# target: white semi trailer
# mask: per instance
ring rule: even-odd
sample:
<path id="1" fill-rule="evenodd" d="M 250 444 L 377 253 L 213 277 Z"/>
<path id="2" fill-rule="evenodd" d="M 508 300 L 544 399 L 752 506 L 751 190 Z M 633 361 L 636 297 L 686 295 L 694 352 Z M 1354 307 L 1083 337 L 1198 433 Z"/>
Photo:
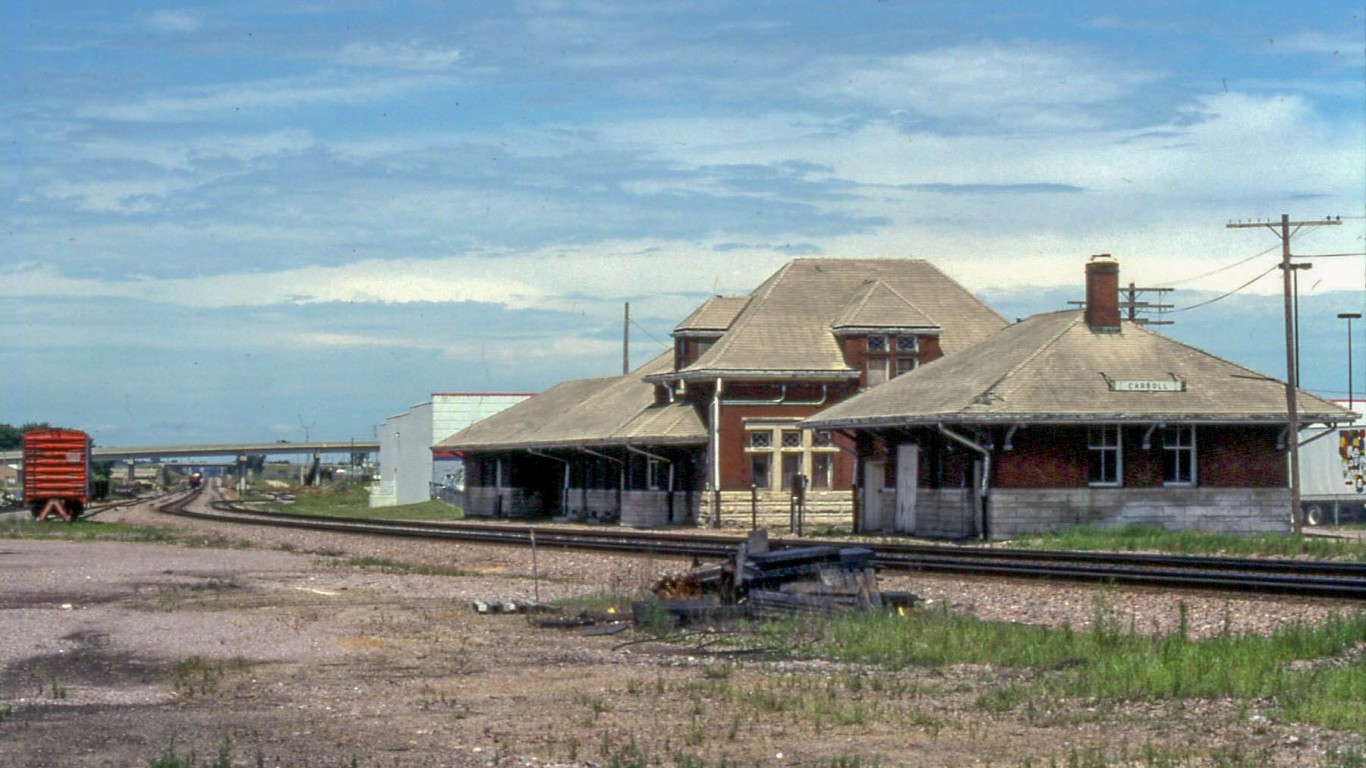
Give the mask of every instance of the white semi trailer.
<path id="1" fill-rule="evenodd" d="M 1307 524 L 1318 525 L 1366 522 L 1366 420 L 1359 419 L 1355 422 L 1330 429 L 1307 432 L 1303 438 L 1311 440 L 1300 447 L 1301 503 Z"/>

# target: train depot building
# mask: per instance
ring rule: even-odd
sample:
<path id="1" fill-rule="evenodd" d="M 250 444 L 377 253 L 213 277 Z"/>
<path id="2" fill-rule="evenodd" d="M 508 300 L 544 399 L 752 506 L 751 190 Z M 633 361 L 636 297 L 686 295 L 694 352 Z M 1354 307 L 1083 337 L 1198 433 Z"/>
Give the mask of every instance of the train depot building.
<path id="1" fill-rule="evenodd" d="M 724 526 L 787 525 L 796 495 L 808 522 L 849 523 L 855 468 L 852 440 L 829 432 L 801 429 L 799 422 L 831 405 L 938 358 L 964 350 L 1006 325 L 1002 318 L 927 261 L 910 259 L 795 259 L 746 296 L 713 296 L 673 330 L 674 349 L 625 376 L 566 382 L 439 442 L 435 450 L 463 452 L 466 463 L 465 511 L 472 515 L 552 515 L 644 526 L 676 524 Z"/>
<path id="2" fill-rule="evenodd" d="M 1289 530 L 1288 411 L 1283 384 L 1120 319 L 1117 264 L 1108 258 L 1087 264 L 1085 309 L 1042 314 L 1011 325 L 926 261 L 909 259 L 799 259 L 788 263 L 748 296 L 712 297 L 674 328 L 674 349 L 627 375 L 566 382 L 462 430 L 433 447 L 463 453 L 466 469 L 465 512 L 473 516 L 554 516 L 638 526 L 788 527 L 799 514 L 805 525 L 853 525 L 857 530 L 948 538 L 998 538 L 1080 524 L 1150 523 L 1166 527 L 1248 532 Z M 1332 403 L 1301 393 L 1301 425 L 1345 422 L 1350 414 Z"/>
<path id="3" fill-rule="evenodd" d="M 1150 524 L 1167 528 L 1249 533 L 1289 531 L 1292 523 L 1288 457 L 1289 417 L 1285 384 L 1167 338 L 1121 318 L 1118 302 L 1118 264 L 1106 259 L 1087 264 L 1087 302 L 1084 309 L 1041 314 L 1016 323 L 969 350 L 829 408 L 803 424 L 804 428 L 831 430 L 854 436 L 863 480 L 856 527 L 865 531 L 888 530 L 933 537 L 996 539 L 1076 525 Z M 1301 425 L 1350 421 L 1349 411 L 1301 391 L 1297 400 Z"/>

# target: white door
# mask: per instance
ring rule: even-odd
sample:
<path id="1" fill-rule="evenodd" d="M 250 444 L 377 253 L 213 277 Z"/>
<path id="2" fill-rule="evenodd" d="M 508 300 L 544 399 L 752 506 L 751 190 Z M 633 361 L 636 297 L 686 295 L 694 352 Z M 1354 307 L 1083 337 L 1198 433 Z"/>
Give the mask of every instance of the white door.
<path id="1" fill-rule="evenodd" d="M 895 531 L 905 533 L 915 533 L 919 461 L 920 457 L 920 445 L 909 443 L 899 445 L 897 454 Z"/>
<path id="2" fill-rule="evenodd" d="M 883 525 L 881 505 L 882 489 L 884 484 L 884 462 L 868 460 L 863 463 L 862 481 L 861 512 L 859 524 L 860 532 L 877 532 L 883 530 Z"/>

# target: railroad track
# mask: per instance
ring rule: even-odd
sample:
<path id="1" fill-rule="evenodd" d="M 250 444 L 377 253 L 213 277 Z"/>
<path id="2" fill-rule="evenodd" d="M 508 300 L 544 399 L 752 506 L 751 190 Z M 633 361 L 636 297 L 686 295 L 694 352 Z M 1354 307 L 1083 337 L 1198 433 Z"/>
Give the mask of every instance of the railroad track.
<path id="1" fill-rule="evenodd" d="M 865 547 L 874 551 L 874 562 L 881 568 L 932 573 L 1060 580 L 1156 587 L 1276 594 L 1366 600 L 1366 563 L 1356 562 L 1162 555 L 1158 554 L 1028 550 L 801 538 L 797 540 L 771 540 L 772 548 L 803 546 Z M 358 520 L 268 512 L 222 501 L 213 502 L 214 512 L 189 510 L 191 495 L 162 506 L 164 511 L 216 521 L 340 532 L 526 546 L 534 539 L 538 546 L 718 559 L 733 558 L 744 537 L 648 531 L 605 527 L 584 529 L 495 523 L 423 522 L 372 519 Z"/>

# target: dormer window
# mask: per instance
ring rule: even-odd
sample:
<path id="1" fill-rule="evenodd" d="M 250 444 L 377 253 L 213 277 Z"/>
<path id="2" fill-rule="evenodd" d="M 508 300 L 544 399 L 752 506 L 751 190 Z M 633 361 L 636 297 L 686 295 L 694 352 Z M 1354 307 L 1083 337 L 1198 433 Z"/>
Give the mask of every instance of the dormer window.
<path id="1" fill-rule="evenodd" d="M 888 350 L 888 340 L 886 336 L 880 335 L 871 335 L 867 337 L 867 351 L 871 353 L 886 353 Z"/>
<path id="2" fill-rule="evenodd" d="M 918 336 L 912 335 L 898 335 L 896 338 L 896 351 L 900 353 L 918 353 L 919 349 Z"/>

